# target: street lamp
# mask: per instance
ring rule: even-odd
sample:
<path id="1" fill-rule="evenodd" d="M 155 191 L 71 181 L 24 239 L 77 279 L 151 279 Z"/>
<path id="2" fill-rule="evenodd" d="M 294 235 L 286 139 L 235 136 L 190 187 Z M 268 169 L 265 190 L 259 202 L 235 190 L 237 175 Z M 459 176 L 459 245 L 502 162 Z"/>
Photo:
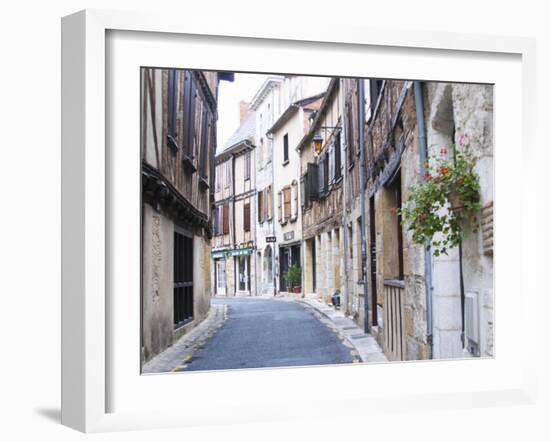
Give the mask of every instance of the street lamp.
<path id="1" fill-rule="evenodd" d="M 316 153 L 318 153 L 321 151 L 322 147 L 323 139 L 320 133 L 318 132 L 314 135 L 313 139 L 314 147 Z"/>

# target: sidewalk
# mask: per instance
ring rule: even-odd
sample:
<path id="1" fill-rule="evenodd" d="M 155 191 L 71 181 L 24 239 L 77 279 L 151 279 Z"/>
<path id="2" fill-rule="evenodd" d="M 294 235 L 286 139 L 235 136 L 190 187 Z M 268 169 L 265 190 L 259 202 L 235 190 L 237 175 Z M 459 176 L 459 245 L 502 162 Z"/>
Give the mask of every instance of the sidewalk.
<path id="1" fill-rule="evenodd" d="M 320 320 L 321 320 L 335 332 L 344 340 L 354 347 L 360 360 L 367 363 L 376 362 L 389 362 L 380 347 L 372 335 L 364 333 L 363 329 L 358 326 L 351 318 L 345 316 L 343 312 L 332 307 L 314 298 L 301 298 L 299 299 L 293 298 L 298 302 L 314 310 Z"/>
<path id="2" fill-rule="evenodd" d="M 193 353 L 204 345 L 208 339 L 210 339 L 223 324 L 227 317 L 227 306 L 212 304 L 209 312 L 206 318 L 198 325 L 189 332 L 184 335 L 174 344 L 159 354 L 143 365 L 142 374 L 155 373 L 163 373 L 171 371 L 177 371 L 182 368 L 188 360 L 192 357 Z"/>

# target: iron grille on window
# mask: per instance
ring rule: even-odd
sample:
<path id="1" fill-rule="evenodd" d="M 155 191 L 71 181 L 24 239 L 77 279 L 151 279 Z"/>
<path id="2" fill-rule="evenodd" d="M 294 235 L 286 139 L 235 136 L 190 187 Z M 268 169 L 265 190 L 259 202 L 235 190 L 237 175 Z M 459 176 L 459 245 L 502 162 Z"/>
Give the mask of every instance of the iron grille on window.
<path id="1" fill-rule="evenodd" d="M 178 327 L 193 319 L 193 238 L 174 231 L 174 326 Z"/>

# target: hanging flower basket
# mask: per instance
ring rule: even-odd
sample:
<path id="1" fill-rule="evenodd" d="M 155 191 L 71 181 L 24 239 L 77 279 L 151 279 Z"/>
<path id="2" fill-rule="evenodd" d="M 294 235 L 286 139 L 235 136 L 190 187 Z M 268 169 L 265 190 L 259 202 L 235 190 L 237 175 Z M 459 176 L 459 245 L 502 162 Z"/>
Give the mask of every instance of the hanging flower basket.
<path id="1" fill-rule="evenodd" d="M 481 207 L 479 177 L 474 169 L 475 161 L 470 154 L 458 150 L 452 145 L 451 159 L 442 159 L 425 165 L 427 172 L 420 183 L 412 187 L 407 200 L 399 211 L 402 216 L 402 221 L 412 233 L 412 238 L 415 243 L 425 245 L 432 248 L 434 255 L 447 254 L 448 250 L 458 245 L 465 234 L 467 230 L 477 231 L 476 216 Z M 442 147 L 441 152 L 447 153 L 447 149 Z"/>

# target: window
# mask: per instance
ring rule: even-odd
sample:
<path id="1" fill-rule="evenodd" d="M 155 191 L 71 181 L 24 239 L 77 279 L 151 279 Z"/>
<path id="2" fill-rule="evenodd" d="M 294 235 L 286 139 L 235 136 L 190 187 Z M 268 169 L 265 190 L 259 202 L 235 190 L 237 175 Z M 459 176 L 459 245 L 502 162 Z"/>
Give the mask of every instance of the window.
<path id="1" fill-rule="evenodd" d="M 283 190 L 283 213 L 284 221 L 288 220 L 291 216 L 291 188 L 286 186 Z"/>
<path id="2" fill-rule="evenodd" d="M 193 319 L 193 238 L 175 231 L 174 234 L 174 278 L 173 301 L 174 325 L 176 328 Z"/>
<path id="3" fill-rule="evenodd" d="M 306 198 L 307 202 L 314 201 L 318 200 L 319 196 L 319 169 L 317 163 L 307 163 L 306 186 Z"/>
<path id="4" fill-rule="evenodd" d="M 243 219 L 244 231 L 246 232 L 250 232 L 250 205 L 251 204 L 247 203 L 243 205 Z"/>
<path id="5" fill-rule="evenodd" d="M 287 164 L 289 161 L 289 151 L 288 138 L 288 134 L 285 134 L 283 138 L 283 164 Z"/>
<path id="6" fill-rule="evenodd" d="M 371 116 L 374 115 L 374 112 L 376 108 L 377 101 L 382 89 L 383 81 L 384 80 L 380 80 L 372 79 L 370 81 L 370 108 Z"/>
<path id="7" fill-rule="evenodd" d="M 245 155 L 245 157 L 244 162 L 245 160 L 244 169 L 244 178 L 245 180 L 249 180 L 250 179 L 251 167 L 251 153 L 249 152 L 248 151 Z"/>
<path id="8" fill-rule="evenodd" d="M 218 214 L 218 209 L 216 206 L 212 211 L 212 226 L 213 234 L 214 236 L 218 235 L 219 224 L 218 223 L 218 217 L 217 212 Z"/>
<path id="9" fill-rule="evenodd" d="M 223 226 L 222 225 L 223 230 L 223 234 L 229 234 L 229 204 L 224 204 L 223 207 L 223 218 L 222 222 Z"/>

